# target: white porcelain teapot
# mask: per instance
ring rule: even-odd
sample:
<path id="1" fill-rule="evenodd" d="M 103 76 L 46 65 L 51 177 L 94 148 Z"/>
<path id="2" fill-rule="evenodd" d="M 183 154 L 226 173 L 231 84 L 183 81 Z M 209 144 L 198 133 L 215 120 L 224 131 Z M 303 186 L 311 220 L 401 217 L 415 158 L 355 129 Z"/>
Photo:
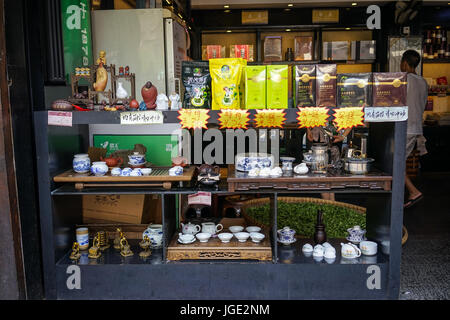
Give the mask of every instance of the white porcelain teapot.
<path id="1" fill-rule="evenodd" d="M 341 253 L 342 257 L 350 259 L 360 257 L 361 255 L 361 251 L 356 245 L 349 243 L 346 244 L 342 243 L 341 244 Z"/>
<path id="2" fill-rule="evenodd" d="M 212 222 L 204 222 L 206 223 L 202 223 L 202 232 L 205 233 L 209 233 L 212 235 L 213 235 L 217 232 L 219 232 L 223 229 L 223 225 L 221 224 L 214 225 L 216 224 Z"/>
<path id="3" fill-rule="evenodd" d="M 182 229 L 182 233 L 185 234 L 190 234 L 194 235 L 201 231 L 201 227 L 202 226 L 193 224 L 190 222 L 186 224 L 181 223 Z"/>

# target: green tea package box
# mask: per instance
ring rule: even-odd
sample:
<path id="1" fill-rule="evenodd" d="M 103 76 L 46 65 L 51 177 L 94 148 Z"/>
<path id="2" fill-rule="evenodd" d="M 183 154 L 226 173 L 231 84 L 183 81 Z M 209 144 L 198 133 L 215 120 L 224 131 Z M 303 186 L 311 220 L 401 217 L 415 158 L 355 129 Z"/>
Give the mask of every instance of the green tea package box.
<path id="1" fill-rule="evenodd" d="M 266 102 L 267 108 L 272 109 L 277 109 L 288 108 L 288 65 L 267 65 L 267 87 Z"/>
<path id="2" fill-rule="evenodd" d="M 266 109 L 266 66 L 245 66 L 245 91 L 246 109 Z"/>

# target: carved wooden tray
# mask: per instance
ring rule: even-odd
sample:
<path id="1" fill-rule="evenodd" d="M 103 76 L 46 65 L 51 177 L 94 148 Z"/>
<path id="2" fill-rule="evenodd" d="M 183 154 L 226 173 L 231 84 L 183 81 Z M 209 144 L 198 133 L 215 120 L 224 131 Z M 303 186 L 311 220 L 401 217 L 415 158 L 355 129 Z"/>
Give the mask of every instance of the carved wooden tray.
<path id="1" fill-rule="evenodd" d="M 223 243 L 217 238 L 210 238 L 208 242 L 202 243 L 197 239 L 193 244 L 181 244 L 177 242 L 178 237 L 178 233 L 175 234 L 168 247 L 167 252 L 167 259 L 172 261 L 188 259 L 199 259 L 203 260 L 214 259 L 236 259 L 253 260 L 268 261 L 272 260 L 272 251 L 269 236 L 267 232 L 263 232 L 266 237 L 259 243 L 252 242 L 250 237 L 246 242 L 240 243 L 234 236 L 229 243 Z"/>
<path id="2" fill-rule="evenodd" d="M 381 173 L 377 173 L 362 175 L 353 175 L 347 174 L 340 176 L 333 176 L 325 174 L 321 175 L 317 174 L 298 175 L 294 174 L 286 176 L 282 176 L 277 178 L 249 177 L 247 173 L 231 170 L 229 170 L 227 179 L 229 192 L 266 189 L 297 190 L 326 190 L 350 188 L 364 188 L 374 190 L 382 190 L 391 191 L 392 176 L 386 175 Z"/>
<path id="3" fill-rule="evenodd" d="M 82 189 L 86 187 L 125 187 L 123 186 L 132 187 L 162 187 L 166 189 L 170 189 L 172 185 L 172 182 L 187 182 L 191 181 L 194 174 L 195 168 L 192 166 L 184 168 L 183 175 L 177 176 L 170 176 L 168 172 L 169 168 L 168 167 L 152 168 L 151 174 L 147 176 L 111 176 L 110 171 L 103 176 L 96 176 L 90 173 L 82 174 L 75 173 L 72 169 L 58 175 L 53 178 L 54 182 L 75 183 L 76 189 Z"/>

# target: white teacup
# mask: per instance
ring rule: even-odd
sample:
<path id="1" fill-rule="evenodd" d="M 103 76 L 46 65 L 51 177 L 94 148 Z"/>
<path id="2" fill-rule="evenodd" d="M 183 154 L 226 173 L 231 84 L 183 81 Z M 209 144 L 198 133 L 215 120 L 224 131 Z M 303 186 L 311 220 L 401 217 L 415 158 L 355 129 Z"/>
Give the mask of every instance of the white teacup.
<path id="1" fill-rule="evenodd" d="M 314 251 L 317 250 L 322 249 L 320 250 L 324 250 L 325 249 L 323 245 L 319 244 L 318 244 L 314 246 Z"/>
<path id="2" fill-rule="evenodd" d="M 349 259 L 351 259 L 356 258 L 361 256 L 361 251 L 356 245 L 349 243 L 347 244 L 341 243 L 341 253 L 342 257 Z"/>
<path id="3" fill-rule="evenodd" d="M 222 241 L 221 242 L 225 243 L 229 243 L 231 239 L 233 236 L 233 234 L 231 233 L 227 233 L 226 232 L 218 234 L 218 238 Z"/>
<path id="4" fill-rule="evenodd" d="M 364 241 L 360 242 L 359 246 L 361 250 L 362 254 L 370 256 L 373 255 L 377 254 L 377 243 L 372 241 Z"/>
<path id="5" fill-rule="evenodd" d="M 330 247 L 333 248 L 333 247 L 330 243 L 326 242 L 325 241 L 322 245 L 325 249 Z"/>
<path id="6" fill-rule="evenodd" d="M 194 235 L 190 234 L 185 234 L 179 233 L 179 238 L 180 242 L 187 243 L 188 243 L 194 240 L 195 239 Z"/>
<path id="7" fill-rule="evenodd" d="M 328 259 L 332 259 L 336 258 L 336 252 L 334 248 L 332 247 L 327 247 L 324 252 L 324 257 Z"/>
<path id="8" fill-rule="evenodd" d="M 302 249 L 303 253 L 312 253 L 313 251 L 313 246 L 311 244 L 307 243 L 304 245 L 303 245 Z"/>
<path id="9" fill-rule="evenodd" d="M 319 245 L 315 246 L 315 247 L 313 251 L 313 257 L 323 257 L 324 255 L 324 250 L 323 246 Z"/>

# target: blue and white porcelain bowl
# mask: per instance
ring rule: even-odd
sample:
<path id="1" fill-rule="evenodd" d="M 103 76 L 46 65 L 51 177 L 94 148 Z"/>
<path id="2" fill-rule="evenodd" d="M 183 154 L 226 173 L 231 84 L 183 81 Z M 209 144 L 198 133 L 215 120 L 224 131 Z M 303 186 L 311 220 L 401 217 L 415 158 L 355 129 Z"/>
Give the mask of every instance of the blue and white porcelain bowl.
<path id="1" fill-rule="evenodd" d="M 122 171 L 119 167 L 114 167 L 116 168 L 112 168 L 111 171 L 111 175 L 114 176 L 120 176 Z"/>
<path id="2" fill-rule="evenodd" d="M 176 166 L 169 169 L 169 175 L 172 176 L 179 176 L 183 174 L 183 168 L 180 166 Z"/>
<path id="3" fill-rule="evenodd" d="M 134 152 L 133 154 L 128 156 L 129 160 L 129 164 L 132 165 L 140 165 L 145 163 L 145 155 L 141 154 L 137 153 L 139 152 Z"/>
<path id="4" fill-rule="evenodd" d="M 262 153 L 246 153 L 242 154 L 237 154 L 235 158 L 235 166 L 238 171 L 248 172 L 253 169 L 262 169 L 267 168 L 272 169 L 274 165 L 274 159 L 273 155 Z"/>
<path id="5" fill-rule="evenodd" d="M 89 157 L 88 154 L 75 154 L 73 160 L 73 170 L 77 173 L 86 173 L 90 171 L 91 162 Z"/>
<path id="6" fill-rule="evenodd" d="M 134 168 L 130 174 L 130 176 L 142 176 L 142 173 L 140 169 L 138 168 L 135 169 Z"/>
<path id="7" fill-rule="evenodd" d="M 282 241 L 289 242 L 287 241 L 292 241 L 295 239 L 295 235 L 296 231 L 287 226 L 284 227 L 284 228 L 277 231 L 278 235 L 278 238 Z"/>
<path id="8" fill-rule="evenodd" d="M 127 167 L 123 169 L 122 170 L 120 176 L 130 176 L 130 175 L 132 171 L 132 169 L 128 167 Z"/>
<path id="9" fill-rule="evenodd" d="M 92 166 L 91 167 L 91 172 L 96 176 L 103 176 L 107 173 L 109 169 L 105 162 L 103 161 L 99 161 L 97 162 L 93 162 Z"/>

